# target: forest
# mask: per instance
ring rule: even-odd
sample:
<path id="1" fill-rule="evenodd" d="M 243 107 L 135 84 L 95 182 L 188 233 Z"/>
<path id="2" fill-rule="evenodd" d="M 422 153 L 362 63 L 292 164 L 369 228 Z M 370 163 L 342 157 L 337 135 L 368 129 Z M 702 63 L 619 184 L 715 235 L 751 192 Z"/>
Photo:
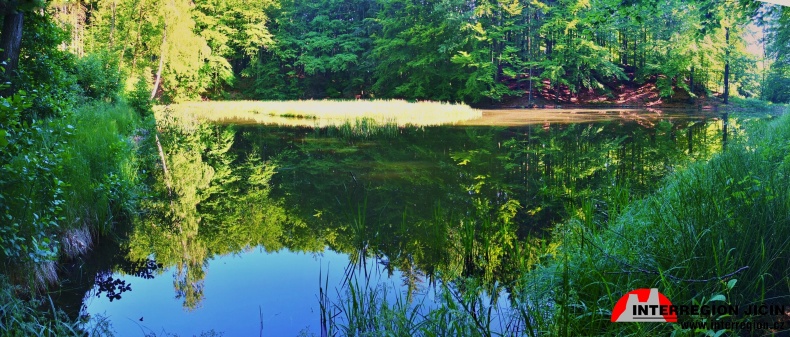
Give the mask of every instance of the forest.
<path id="1" fill-rule="evenodd" d="M 666 293 L 693 302 L 779 298 L 786 294 L 788 181 L 788 119 L 772 113 L 790 103 L 790 8 L 752 0 L 379 0 L 0 0 L 0 335 L 83 335 L 88 316 L 66 311 L 51 299 L 66 292 L 60 283 L 72 282 L 98 247 L 112 247 L 112 260 L 74 289 L 105 286 L 125 292 L 114 273 L 149 274 L 158 264 L 177 269 L 175 285 L 187 308 L 199 307 L 209 262 L 215 256 L 235 254 L 252 246 L 316 253 L 327 247 L 362 261 L 386 256 L 389 270 L 409 271 L 409 291 L 424 278 L 448 278 L 439 309 L 425 314 L 440 325 L 424 325 L 407 314 L 412 307 L 361 302 L 371 311 L 359 313 L 356 298 L 331 306 L 323 287 L 320 297 L 322 327 L 339 335 L 388 330 L 384 317 L 399 319 L 405 335 L 498 335 L 482 323 L 483 293 L 504 289 L 510 293 L 514 335 L 648 334 L 673 330 L 649 325 L 611 325 L 605 314 L 616 291 L 660 284 Z M 594 124 L 488 125 L 484 128 L 441 129 L 437 124 L 480 117 L 481 111 L 468 107 L 522 108 L 577 106 L 624 108 L 650 102 L 625 96 L 646 93 L 673 108 L 736 107 L 754 114 L 734 121 L 707 116 L 701 120 L 635 116 Z M 296 100 L 317 111 L 357 106 L 360 118 L 323 125 L 313 113 L 286 110 Z M 280 120 L 279 127 L 225 125 L 266 120 Z M 250 118 L 234 116 L 225 103 L 244 107 Z M 203 120 L 186 118 L 190 110 L 201 110 Z M 654 255 L 680 247 L 678 257 Z M 420 105 L 434 114 L 407 111 Z M 683 336 L 700 332 L 676 328 Z M 112 329 L 100 321 L 90 327 Z"/>
<path id="2" fill-rule="evenodd" d="M 238 99 L 395 98 L 492 103 L 542 90 L 556 99 L 566 101 L 581 96 L 607 97 L 618 85 L 654 83 L 661 96 L 698 97 L 715 92 L 724 97 L 733 95 L 787 102 L 787 39 L 786 10 L 754 0 L 661 1 L 657 0 L 578 0 L 534 1 L 504 0 L 380 1 L 370 0 L 301 2 L 287 1 L 198 0 L 138 1 L 107 1 L 54 1 L 48 5 L 48 15 L 71 33 L 62 46 L 79 58 L 97 58 L 107 67 L 114 66 L 131 81 L 143 81 L 154 87 L 154 96 L 166 102 L 200 99 Z M 746 52 L 749 24 L 757 24 L 766 34 L 765 59 Z"/>

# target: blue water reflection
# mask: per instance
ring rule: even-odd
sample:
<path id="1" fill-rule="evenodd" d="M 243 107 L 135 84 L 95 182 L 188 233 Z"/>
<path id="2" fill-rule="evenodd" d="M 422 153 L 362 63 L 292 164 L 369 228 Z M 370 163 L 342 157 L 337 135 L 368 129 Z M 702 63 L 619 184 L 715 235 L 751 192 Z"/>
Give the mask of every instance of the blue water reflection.
<path id="1" fill-rule="evenodd" d="M 285 250 L 275 253 L 266 253 L 259 249 L 209 259 L 204 286 L 204 298 L 199 306 L 192 310 L 184 309 L 182 299 L 176 298 L 172 278 L 166 275 L 174 273 L 171 268 L 165 269 L 156 278 L 148 279 L 114 273 L 113 278 L 125 279 L 131 285 L 132 291 L 123 294 L 123 299 L 111 301 L 105 296 L 93 296 L 96 292 L 96 287 L 85 297 L 86 312 L 92 316 L 102 315 L 110 320 L 118 336 L 139 336 L 151 332 L 161 335 L 165 333 L 183 336 L 198 336 L 202 333 L 213 330 L 226 336 L 296 336 L 303 332 L 319 334 L 320 330 L 319 287 L 328 282 L 331 299 L 345 282 L 349 261 L 349 256 L 328 250 L 320 254 L 295 253 Z M 356 265 L 354 272 L 361 276 L 366 268 L 371 278 L 371 283 L 391 288 L 390 297 L 401 291 L 400 272 L 396 271 L 389 277 L 378 262 L 368 259 L 365 266 Z"/>

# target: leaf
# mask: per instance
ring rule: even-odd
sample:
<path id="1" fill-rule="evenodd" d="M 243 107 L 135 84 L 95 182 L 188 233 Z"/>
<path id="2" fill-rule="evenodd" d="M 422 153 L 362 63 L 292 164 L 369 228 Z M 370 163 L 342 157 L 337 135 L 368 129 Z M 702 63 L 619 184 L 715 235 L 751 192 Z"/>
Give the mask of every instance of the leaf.
<path id="1" fill-rule="evenodd" d="M 713 333 L 709 331 L 709 334 L 714 337 L 718 337 L 723 335 L 723 334 L 727 332 L 727 330 L 720 330 Z"/>
<path id="2" fill-rule="evenodd" d="M 0 130 L 0 148 L 4 148 L 8 145 L 8 141 L 6 137 L 7 133 L 7 131 L 5 130 Z"/>
<path id="3" fill-rule="evenodd" d="M 721 294 L 716 294 L 718 295 L 714 295 L 709 301 L 710 302 L 718 301 L 722 301 L 722 302 L 726 301 L 726 297 L 725 296 Z"/>

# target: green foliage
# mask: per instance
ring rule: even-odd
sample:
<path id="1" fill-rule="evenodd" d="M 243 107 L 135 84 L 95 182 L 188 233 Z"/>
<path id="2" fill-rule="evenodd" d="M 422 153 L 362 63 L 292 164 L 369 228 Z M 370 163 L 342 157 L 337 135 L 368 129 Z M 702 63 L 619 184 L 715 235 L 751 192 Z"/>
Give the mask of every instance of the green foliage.
<path id="1" fill-rule="evenodd" d="M 8 225 L 0 228 L 0 261 L 8 262 L 13 261 L 37 263 L 52 259 L 57 256 L 57 245 L 49 231 L 63 221 L 64 188 L 65 183 L 58 174 L 62 167 L 62 157 L 64 152 L 65 138 L 71 131 L 65 123 L 53 121 L 36 121 L 31 124 L 21 122 L 21 113 L 32 105 L 24 90 L 9 98 L 0 98 L 0 127 L 3 131 L 2 151 L 0 151 L 0 201 L 0 215 Z"/>
<path id="2" fill-rule="evenodd" d="M 150 97 L 151 88 L 150 88 L 148 80 L 144 77 L 139 77 L 135 82 L 134 86 L 132 91 L 127 93 L 126 102 L 141 118 L 147 118 L 153 115 L 152 107 L 153 107 Z"/>
<path id="3" fill-rule="evenodd" d="M 138 193 L 134 147 L 129 138 L 136 131 L 137 119 L 129 107 L 105 104 L 85 106 L 63 119 L 39 120 L 30 123 L 21 121 L 20 114 L 32 105 L 23 92 L 9 98 L 2 98 L 0 127 L 3 131 L 2 150 L 0 157 L 0 215 L 8 225 L 0 228 L 0 244 L 4 248 L 0 254 L 0 261 L 19 267 L 30 263 L 34 265 L 57 259 L 61 250 L 74 251 L 60 238 L 72 229 L 87 228 L 95 232 L 105 233 L 111 228 L 116 216 L 134 213 L 133 203 Z M 21 268 L 17 277 L 23 279 L 31 276 L 26 274 L 34 269 Z M 90 247 L 83 246 L 77 252 L 83 252 Z"/>
<path id="4" fill-rule="evenodd" d="M 790 48 L 788 42 L 790 39 L 790 10 L 785 7 L 776 6 L 769 9 L 766 14 L 767 42 L 767 51 L 771 59 L 774 61 L 767 70 L 767 75 L 762 85 L 761 98 L 767 100 L 777 103 L 786 103 L 790 102 L 790 55 Z"/>
<path id="5" fill-rule="evenodd" d="M 371 54 L 375 61 L 375 69 L 376 75 L 373 89 L 377 96 L 456 101 L 462 98 L 461 93 L 470 71 L 453 64 L 452 59 L 462 50 L 463 38 L 460 34 L 468 13 L 470 3 L 454 0 L 431 3 L 427 5 L 408 0 L 385 1 L 380 10 L 376 13 L 377 33 L 374 40 Z"/>
<path id="6" fill-rule="evenodd" d="M 121 76 L 118 72 L 118 68 L 117 59 L 106 53 L 98 53 L 88 55 L 78 59 L 76 64 L 77 82 L 86 96 L 91 99 L 110 101 L 116 100 L 119 93 L 121 82 Z"/>
<path id="7" fill-rule="evenodd" d="M 282 1 L 277 9 L 272 12 L 271 32 L 274 36 L 260 56 L 252 59 L 253 63 L 242 72 L 243 81 L 251 85 L 248 91 L 253 97 L 268 99 L 290 99 L 307 97 L 318 98 L 329 98 L 352 97 L 370 90 L 370 63 L 367 57 L 371 43 L 371 24 L 369 20 L 374 12 L 374 2 L 369 0 L 357 0 L 344 2 L 326 1 L 313 2 L 291 1 Z M 292 17 L 300 17 L 293 21 Z"/>
<path id="8" fill-rule="evenodd" d="M 790 66 L 785 66 L 777 63 L 772 66 L 766 78 L 761 94 L 762 99 L 777 103 L 790 103 Z"/>
<path id="9" fill-rule="evenodd" d="M 759 70 L 754 68 L 755 60 L 745 52 L 744 25 L 757 14 L 782 18 L 777 9 L 756 10 L 761 6 L 744 0 L 729 4 L 721 0 L 644 2 L 569 0 L 531 1 L 518 0 L 474 1 L 444 0 L 427 4 L 406 0 L 371 0 L 299 2 L 290 0 L 145 2 L 126 0 L 97 0 L 87 7 L 78 2 L 67 2 L 58 13 L 60 21 L 87 32 L 85 40 L 75 32 L 68 47 L 77 54 L 105 52 L 119 59 L 119 68 L 135 76 L 156 74 L 163 59 L 162 98 L 166 101 L 192 100 L 198 97 L 280 99 L 375 97 L 481 102 L 494 102 L 540 89 L 559 100 L 574 101 L 578 96 L 607 94 L 624 80 L 638 84 L 655 81 L 662 96 L 669 97 L 684 91 L 689 95 L 721 89 L 724 64 L 730 65 L 732 91 L 749 98 L 760 93 Z M 781 55 L 784 22 L 779 19 L 770 31 L 776 31 L 773 55 Z M 725 29 L 731 32 L 730 42 L 724 38 Z"/>
<path id="10" fill-rule="evenodd" d="M 65 31 L 58 26 L 47 12 L 34 11 L 25 14 L 19 68 L 17 74 L 8 79 L 14 89 L 26 91 L 32 105 L 23 118 L 30 120 L 33 115 L 39 118 L 58 116 L 62 115 L 77 103 L 82 101 L 82 92 L 75 75 L 75 59 L 74 55 L 60 48 L 68 36 Z"/>
<path id="11" fill-rule="evenodd" d="M 202 0 L 195 2 L 194 14 L 196 25 L 200 32 L 200 36 L 206 40 L 211 52 L 202 71 L 210 78 L 207 89 L 211 95 L 217 96 L 236 82 L 237 72 L 233 72 L 233 64 L 238 64 L 242 62 L 258 61 L 261 49 L 274 44 L 269 29 L 269 9 L 277 7 L 277 2 L 268 0 L 260 1 L 246 1 L 242 0 L 222 1 L 212 1 Z"/>

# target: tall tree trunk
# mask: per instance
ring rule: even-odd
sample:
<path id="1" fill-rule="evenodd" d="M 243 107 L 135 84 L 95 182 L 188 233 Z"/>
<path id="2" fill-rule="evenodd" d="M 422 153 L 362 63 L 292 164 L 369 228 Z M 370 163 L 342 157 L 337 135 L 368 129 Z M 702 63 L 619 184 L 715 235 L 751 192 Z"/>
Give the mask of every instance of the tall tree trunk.
<path id="1" fill-rule="evenodd" d="M 729 87 L 730 65 L 730 45 L 729 41 L 730 33 L 729 27 L 725 27 L 725 42 L 726 46 L 725 55 L 724 81 L 724 95 L 723 93 L 724 104 L 728 104 L 729 98 Z"/>
<path id="2" fill-rule="evenodd" d="M 4 66 L 6 77 L 7 77 L 17 70 L 19 60 L 23 23 L 23 13 L 15 8 L 8 8 L 5 14 L 2 28 L 2 32 L 0 35 L 0 48 L 2 48 L 2 52 L 0 54 L 0 61 L 7 62 Z"/>
<path id="3" fill-rule="evenodd" d="M 622 31 L 621 34 L 622 44 L 622 48 L 621 63 L 625 66 L 629 65 L 628 64 L 628 41 L 626 36 Z"/>
<path id="4" fill-rule="evenodd" d="M 158 90 L 158 88 L 161 82 L 161 77 L 164 64 L 165 53 L 166 49 L 167 35 L 166 33 L 167 29 L 167 25 L 165 21 L 163 31 L 163 36 L 159 62 L 158 69 L 156 76 L 156 78 L 151 95 L 151 100 L 153 100 Z"/>
<path id="5" fill-rule="evenodd" d="M 111 23 L 109 41 L 109 51 L 112 52 L 114 48 L 115 33 L 116 21 L 116 1 L 113 1 L 112 5 L 111 6 Z"/>
<path id="6" fill-rule="evenodd" d="M 132 47 L 132 60 L 131 73 L 134 74 L 138 57 L 138 45 L 140 44 L 142 33 L 141 26 L 143 21 L 144 9 L 144 2 L 142 1 L 138 3 L 140 7 L 139 16 L 137 21 L 137 25 L 136 36 L 137 34 L 136 40 Z"/>
<path id="7" fill-rule="evenodd" d="M 532 102 L 532 80 L 533 82 L 532 75 L 532 65 L 530 65 L 529 74 L 529 86 L 528 97 L 528 101 L 530 104 L 531 106 Z"/>
<path id="8" fill-rule="evenodd" d="M 695 67 L 693 66 L 691 67 L 690 76 L 690 81 L 689 90 L 692 95 L 693 95 L 694 91 L 694 77 Z"/>

